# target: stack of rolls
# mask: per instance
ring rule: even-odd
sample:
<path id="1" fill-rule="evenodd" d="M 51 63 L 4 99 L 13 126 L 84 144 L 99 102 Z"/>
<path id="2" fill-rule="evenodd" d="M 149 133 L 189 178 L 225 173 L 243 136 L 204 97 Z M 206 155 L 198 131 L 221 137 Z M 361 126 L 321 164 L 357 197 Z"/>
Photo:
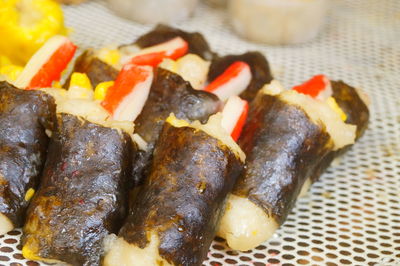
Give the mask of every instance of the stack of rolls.
<path id="1" fill-rule="evenodd" d="M 71 59 L 64 58 L 53 75 L 45 73 L 52 57 L 48 49 L 42 49 L 24 70 L 27 78 L 22 90 L 4 81 L 0 84 L 0 234 L 23 225 L 22 251 L 24 258 L 51 263 L 80 265 L 201 265 L 215 236 L 223 236 L 232 249 L 244 251 L 254 248 L 271 237 L 285 221 L 296 201 L 321 175 L 334 159 L 345 151 L 362 135 L 368 124 L 369 112 L 362 95 L 354 88 L 341 81 L 330 81 L 322 75 L 290 90 L 285 90 L 272 76 L 268 62 L 263 54 L 254 51 L 241 54 L 220 56 L 212 52 L 201 34 L 185 32 L 165 25 L 160 25 L 130 44 L 112 48 L 90 49 L 83 52 L 76 61 L 71 74 L 62 88 L 55 82 Z M 53 54 L 65 51 L 64 44 L 75 47 L 64 38 L 49 47 Z M 40 83 L 43 77 L 53 88 Z M 29 84 L 37 76 L 35 86 Z M 38 73 L 27 73 L 38 68 Z M 71 58 L 75 50 L 69 52 Z"/>

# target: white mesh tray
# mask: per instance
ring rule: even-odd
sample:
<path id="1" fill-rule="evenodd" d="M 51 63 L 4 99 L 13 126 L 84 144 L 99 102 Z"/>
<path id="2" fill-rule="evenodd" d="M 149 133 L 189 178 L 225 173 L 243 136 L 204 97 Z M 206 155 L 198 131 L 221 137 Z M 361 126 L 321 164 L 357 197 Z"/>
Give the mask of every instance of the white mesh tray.
<path id="1" fill-rule="evenodd" d="M 372 100 L 370 125 L 366 133 L 354 147 L 342 157 L 340 163 L 330 167 L 317 183 L 313 185 L 308 196 L 299 200 L 286 222 L 270 241 L 249 252 L 235 252 L 228 249 L 222 240 L 216 239 L 211 248 L 206 265 L 319 265 L 400 265 L 400 78 L 400 0 L 335 0 L 324 31 L 314 42 L 298 46 L 272 47 L 253 44 L 241 40 L 232 33 L 227 21 L 227 17 L 222 10 L 214 10 L 201 5 L 192 19 L 176 26 L 189 31 L 199 31 L 204 34 L 213 49 L 222 54 L 239 53 L 249 50 L 260 50 L 269 58 L 275 77 L 289 87 L 319 73 L 327 74 L 331 79 L 340 79 L 367 92 Z M 72 38 L 78 45 L 98 47 L 113 43 L 128 43 L 149 30 L 152 26 L 143 26 L 117 17 L 107 10 L 103 2 L 95 1 L 72 7 L 65 7 L 66 24 L 73 29 Z M 39 265 L 23 259 L 19 242 L 21 232 L 17 230 L 0 237 L 0 265 Z"/>

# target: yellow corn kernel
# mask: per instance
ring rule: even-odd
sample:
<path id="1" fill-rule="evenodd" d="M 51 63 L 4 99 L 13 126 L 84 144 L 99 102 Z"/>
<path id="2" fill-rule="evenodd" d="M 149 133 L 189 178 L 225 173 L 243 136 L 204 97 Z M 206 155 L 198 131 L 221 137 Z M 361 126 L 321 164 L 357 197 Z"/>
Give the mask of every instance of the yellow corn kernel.
<path id="1" fill-rule="evenodd" d="M 35 192 L 36 191 L 32 188 L 29 188 L 25 195 L 24 199 L 26 200 L 24 201 L 29 201 L 33 196 Z"/>
<path id="2" fill-rule="evenodd" d="M 102 82 L 97 85 L 95 89 L 94 96 L 95 100 L 104 100 L 106 96 L 107 92 L 107 91 L 110 87 L 114 85 L 114 81 L 108 81 L 106 82 Z"/>
<path id="3" fill-rule="evenodd" d="M 14 82 L 18 77 L 22 71 L 23 69 L 23 67 L 15 65 L 8 65 L 0 67 L 0 80 L 2 76 L 4 80 L 11 82 Z"/>
<path id="4" fill-rule="evenodd" d="M 339 114 L 341 119 L 344 121 L 348 120 L 347 119 L 347 115 L 344 112 L 339 106 L 336 101 L 333 97 L 329 97 L 327 100 L 327 103 L 330 107 L 332 109 L 338 114 Z"/>
<path id="5" fill-rule="evenodd" d="M 103 48 L 98 51 L 98 58 L 107 63 L 114 66 L 118 65 L 121 58 L 120 52 L 116 49 Z"/>
<path id="6" fill-rule="evenodd" d="M 75 86 L 83 88 L 92 90 L 92 86 L 90 81 L 86 74 L 82 73 L 74 72 L 71 77 L 70 84 L 70 88 Z"/>

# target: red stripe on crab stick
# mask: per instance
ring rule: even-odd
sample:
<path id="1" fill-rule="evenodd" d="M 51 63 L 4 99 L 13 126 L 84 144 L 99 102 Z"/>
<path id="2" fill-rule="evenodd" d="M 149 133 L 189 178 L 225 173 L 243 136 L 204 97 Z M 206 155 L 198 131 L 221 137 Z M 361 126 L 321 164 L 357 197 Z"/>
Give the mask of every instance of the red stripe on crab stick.
<path id="1" fill-rule="evenodd" d="M 295 90 L 300 93 L 305 94 L 317 99 L 324 100 L 328 98 L 332 95 L 332 91 L 330 81 L 325 75 L 319 74 L 321 75 L 316 75 L 312 77 L 312 78 L 300 85 L 296 86 L 295 86 L 291 89 Z"/>
<path id="2" fill-rule="evenodd" d="M 222 126 L 231 136 L 235 141 L 239 138 L 246 120 L 248 112 L 248 102 L 242 99 L 238 96 L 231 96 L 226 103 L 222 112 Z"/>
<path id="3" fill-rule="evenodd" d="M 227 100 L 230 96 L 234 95 L 238 95 L 242 93 L 246 89 L 250 82 L 252 77 L 251 71 L 249 66 L 246 62 L 238 61 L 231 65 L 219 76 L 207 86 L 204 90 L 211 92 L 215 94 L 223 101 Z"/>
<path id="4" fill-rule="evenodd" d="M 18 78 L 16 82 L 16 86 L 31 90 L 46 87 L 50 87 L 54 81 L 60 80 L 61 74 L 65 70 L 72 59 L 77 48 L 69 39 L 63 36 L 54 36 L 47 41 L 31 58 Z"/>
<path id="5" fill-rule="evenodd" d="M 138 65 L 145 65 L 156 66 L 162 62 L 164 58 L 169 58 L 175 60 L 183 56 L 187 53 L 188 49 L 188 44 L 185 40 L 180 37 L 175 38 L 163 43 L 143 49 L 128 62 Z"/>
<path id="6" fill-rule="evenodd" d="M 101 104 L 112 116 L 115 120 L 122 121 L 134 121 L 141 111 L 148 97 L 153 78 L 153 68 L 149 66 L 138 66 L 134 64 L 126 64 L 122 69 L 118 75 L 113 86 L 108 89 L 105 98 L 101 103 Z"/>

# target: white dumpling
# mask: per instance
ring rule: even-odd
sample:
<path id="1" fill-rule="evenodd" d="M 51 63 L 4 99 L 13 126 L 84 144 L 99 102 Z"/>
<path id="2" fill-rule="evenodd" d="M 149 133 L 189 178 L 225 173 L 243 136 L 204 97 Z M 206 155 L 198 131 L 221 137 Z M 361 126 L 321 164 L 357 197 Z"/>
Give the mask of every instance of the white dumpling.
<path id="1" fill-rule="evenodd" d="M 234 30 L 241 36 L 252 41 L 276 45 L 301 43 L 313 39 L 318 33 L 322 27 L 328 10 L 328 0 L 230 0 L 228 3 L 230 17 Z"/>

